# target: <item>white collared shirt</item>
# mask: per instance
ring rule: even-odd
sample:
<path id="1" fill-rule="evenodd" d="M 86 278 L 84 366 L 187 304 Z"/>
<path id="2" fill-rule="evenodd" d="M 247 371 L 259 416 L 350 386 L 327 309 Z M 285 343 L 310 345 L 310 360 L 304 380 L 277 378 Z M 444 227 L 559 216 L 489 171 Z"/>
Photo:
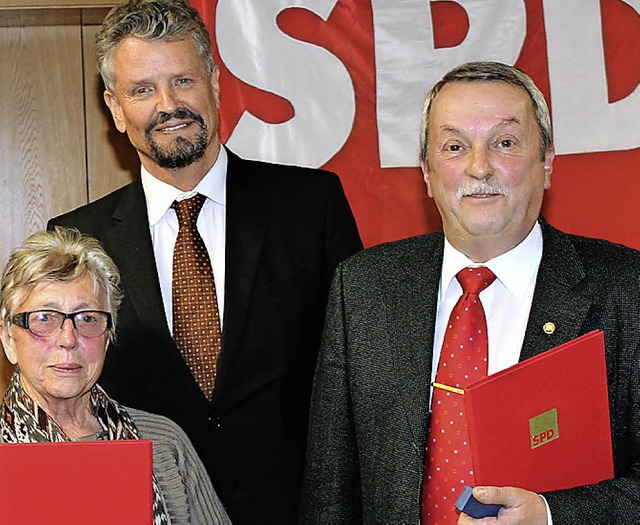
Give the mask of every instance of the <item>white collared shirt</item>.
<path id="1" fill-rule="evenodd" d="M 540 225 L 536 222 L 528 236 L 519 244 L 509 251 L 482 264 L 475 263 L 456 249 L 445 239 L 444 254 L 438 297 L 433 353 L 432 382 L 435 378 L 446 327 L 451 312 L 462 293 L 462 289 L 455 276 L 462 269 L 469 266 L 487 266 L 496 276 L 495 282 L 479 294 L 487 318 L 488 340 L 488 375 L 518 363 L 530 312 L 538 269 L 542 255 L 542 233 Z"/>
<path id="2" fill-rule="evenodd" d="M 197 227 L 209 254 L 213 268 L 221 327 L 223 322 L 224 304 L 226 220 L 226 178 L 228 158 L 225 148 L 221 147 L 218 157 L 211 169 L 192 191 L 184 192 L 155 178 L 143 166 L 141 170 L 141 178 L 145 196 L 151 236 L 167 322 L 171 332 L 173 331 L 172 298 L 172 282 L 173 252 L 179 228 L 177 217 L 171 206 L 174 201 L 191 197 L 198 193 L 207 197 L 198 218 Z"/>

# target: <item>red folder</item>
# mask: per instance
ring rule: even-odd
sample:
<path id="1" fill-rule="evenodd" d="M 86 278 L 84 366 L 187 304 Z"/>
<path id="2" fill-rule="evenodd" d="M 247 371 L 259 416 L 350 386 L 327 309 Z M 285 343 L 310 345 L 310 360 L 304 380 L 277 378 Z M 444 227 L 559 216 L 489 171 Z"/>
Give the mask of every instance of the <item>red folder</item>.
<path id="1" fill-rule="evenodd" d="M 151 525 L 153 520 L 152 501 L 152 442 L 147 440 L 119 440 L 48 443 L 0 444 L 0 523 L 22 525 Z"/>
<path id="2" fill-rule="evenodd" d="M 468 418 L 470 442 L 477 485 L 514 486 L 537 492 L 557 490 L 596 483 L 613 477 L 613 466 L 604 344 L 604 337 L 602 331 L 594 331 L 471 384 L 464 391 L 465 410 Z"/>

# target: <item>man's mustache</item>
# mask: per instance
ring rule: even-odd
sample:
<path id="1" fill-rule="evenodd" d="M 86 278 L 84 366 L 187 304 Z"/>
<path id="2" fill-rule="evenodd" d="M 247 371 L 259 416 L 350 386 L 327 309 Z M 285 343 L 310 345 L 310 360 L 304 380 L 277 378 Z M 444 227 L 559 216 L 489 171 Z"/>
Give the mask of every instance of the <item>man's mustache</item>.
<path id="1" fill-rule="evenodd" d="M 491 177 L 483 179 L 470 179 L 457 189 L 457 197 L 460 198 L 473 195 L 501 195 L 505 196 L 508 195 L 508 189 L 503 186 Z"/>
<path id="2" fill-rule="evenodd" d="M 183 120 L 191 119 L 195 122 L 202 128 L 206 127 L 204 120 L 201 115 L 194 112 L 186 108 L 179 108 L 170 113 L 163 112 L 159 112 L 157 116 L 148 124 L 145 130 L 146 133 L 150 133 L 156 127 L 163 124 L 172 119 Z"/>

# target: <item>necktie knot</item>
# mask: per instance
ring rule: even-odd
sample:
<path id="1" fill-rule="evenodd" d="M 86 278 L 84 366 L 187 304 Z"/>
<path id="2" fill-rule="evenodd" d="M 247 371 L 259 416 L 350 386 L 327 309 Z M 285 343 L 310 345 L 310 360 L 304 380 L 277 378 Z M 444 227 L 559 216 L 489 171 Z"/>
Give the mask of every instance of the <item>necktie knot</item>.
<path id="1" fill-rule="evenodd" d="M 490 269 L 486 267 L 468 267 L 460 271 L 456 276 L 465 294 L 478 294 L 492 284 L 496 277 Z"/>
<path id="2" fill-rule="evenodd" d="M 201 194 L 197 194 L 192 197 L 178 201 L 174 201 L 171 207 L 175 210 L 180 227 L 195 227 L 199 214 L 207 197 Z"/>

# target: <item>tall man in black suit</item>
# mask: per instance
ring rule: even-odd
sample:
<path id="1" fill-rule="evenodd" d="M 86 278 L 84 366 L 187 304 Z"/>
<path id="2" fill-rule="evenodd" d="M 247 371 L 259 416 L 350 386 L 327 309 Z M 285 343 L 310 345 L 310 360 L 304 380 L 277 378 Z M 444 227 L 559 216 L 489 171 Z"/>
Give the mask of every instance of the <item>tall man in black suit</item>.
<path id="1" fill-rule="evenodd" d="M 306 440 L 309 398 L 331 276 L 338 262 L 362 248 L 356 225 L 337 176 L 328 172 L 243 160 L 221 146 L 218 136 L 219 86 L 207 29 L 186 0 L 132 1 L 112 9 L 96 39 L 96 59 L 106 87 L 104 97 L 119 131 L 127 133 L 142 162 L 141 179 L 95 202 L 52 220 L 49 225 L 73 226 L 99 239 L 120 268 L 125 296 L 121 310 L 116 343 L 109 349 L 101 383 L 124 404 L 168 416 L 184 428 L 198 451 L 231 518 L 235 525 L 265 523 L 284 524 L 296 522 Z M 171 202 L 198 193 L 207 196 L 197 224 L 211 258 L 222 326 L 222 347 L 211 401 L 201 391 L 172 338 L 172 256 L 179 224 Z"/>
<path id="2" fill-rule="evenodd" d="M 421 159 L 428 192 L 439 208 L 444 231 L 375 247 L 358 254 L 339 265 L 334 277 L 312 398 L 309 446 L 302 505 L 302 524 L 416 524 L 451 523 L 632 525 L 640 522 L 640 253 L 612 243 L 561 233 L 539 217 L 544 190 L 549 189 L 554 155 L 549 114 L 544 98 L 528 76 L 509 65 L 487 62 L 465 64 L 447 73 L 428 94 L 423 113 Z M 462 291 L 455 274 L 467 267 L 486 266 L 497 278 L 479 296 L 487 319 L 489 375 L 595 329 L 603 329 L 605 338 L 615 478 L 594 485 L 540 495 L 515 487 L 477 487 L 473 493 L 481 502 L 505 505 L 496 518 L 477 521 L 467 515 L 450 512 L 447 520 L 435 520 L 421 508 L 421 502 L 437 496 L 429 491 L 436 473 L 424 487 L 425 458 L 436 457 L 427 443 L 432 382 L 439 363 L 448 318 Z M 440 485 L 443 495 L 460 489 L 460 471 Z"/>

